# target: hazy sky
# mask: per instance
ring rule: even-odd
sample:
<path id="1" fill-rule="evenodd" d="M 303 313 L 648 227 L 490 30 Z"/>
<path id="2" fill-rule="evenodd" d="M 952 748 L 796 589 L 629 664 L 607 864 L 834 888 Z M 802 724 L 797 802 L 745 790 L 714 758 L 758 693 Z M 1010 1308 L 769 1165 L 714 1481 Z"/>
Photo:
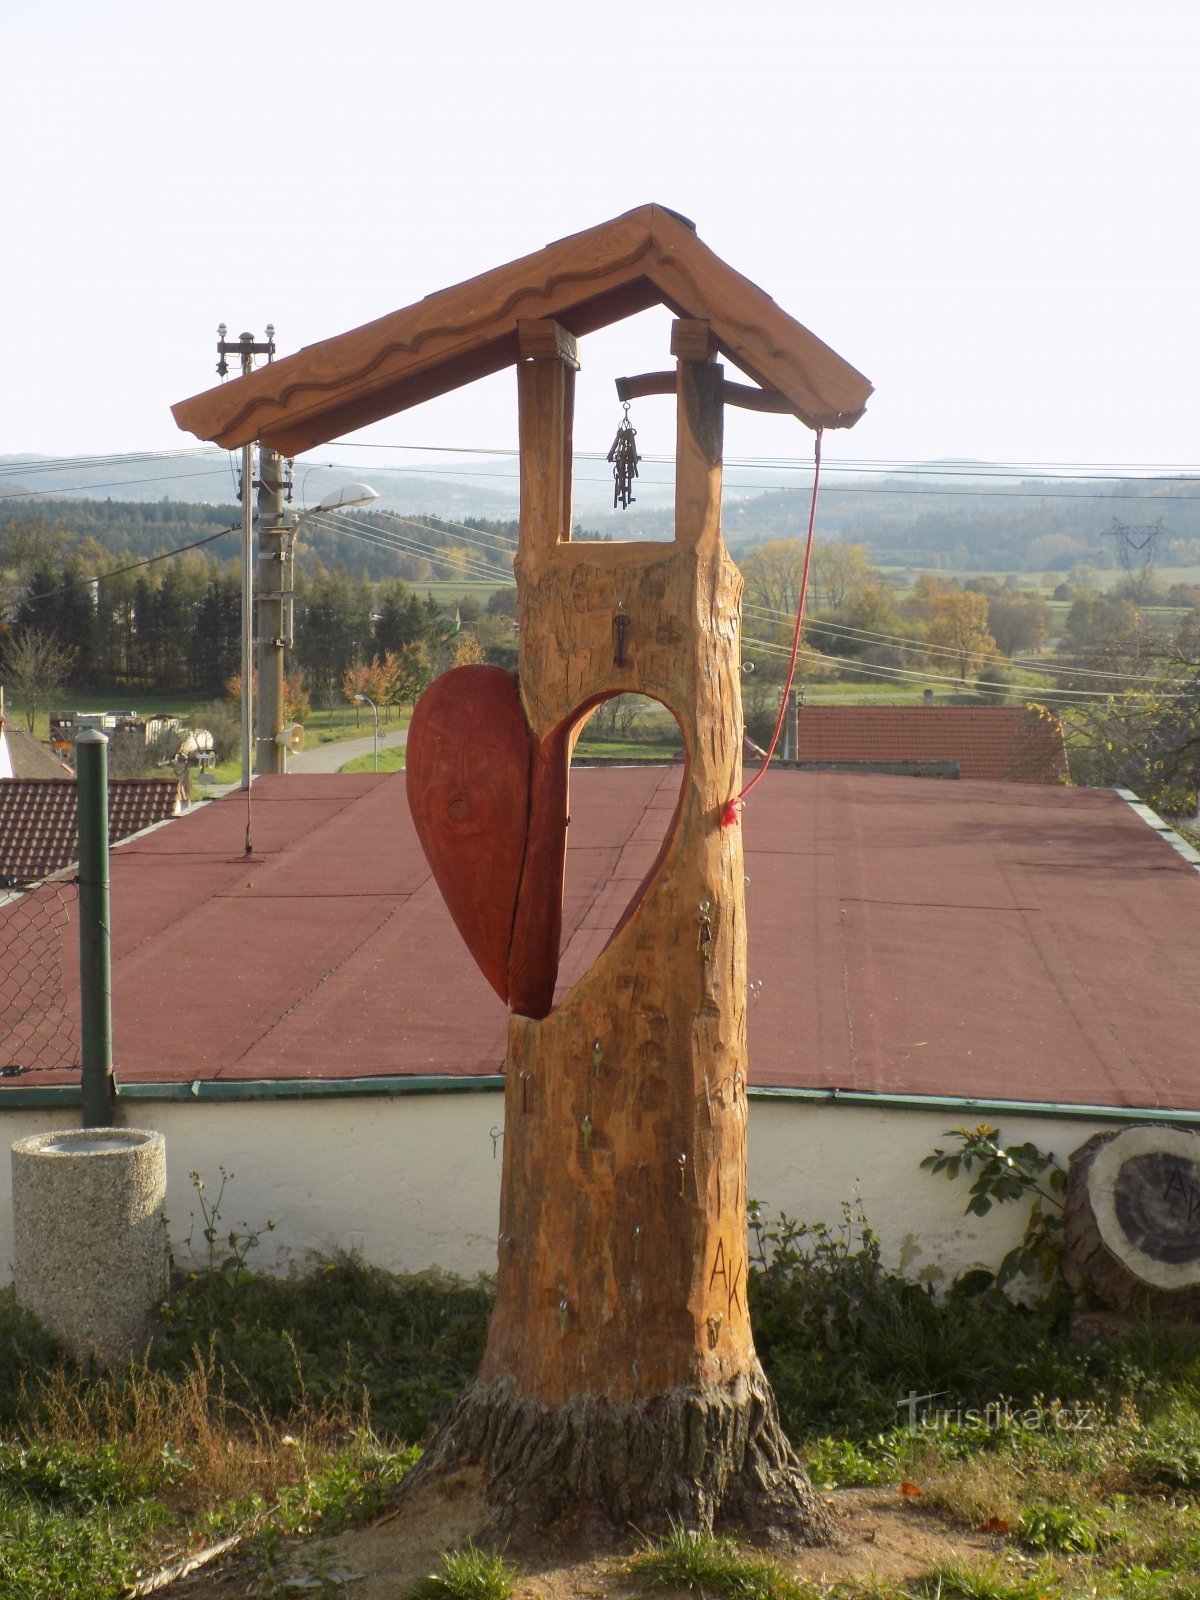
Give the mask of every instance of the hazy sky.
<path id="1" fill-rule="evenodd" d="M 5 67 L 0 123 L 5 154 L 0 452 L 85 453 L 194 445 L 174 427 L 169 404 L 212 384 L 216 325 L 258 333 L 272 320 L 284 354 L 653 199 L 693 217 L 704 240 L 866 374 L 877 388 L 864 421 L 827 441 L 831 457 L 1169 463 L 1200 462 L 1192 378 L 1200 357 L 1197 280 L 1200 7 L 1192 0 L 1006 0 L 878 0 L 584 3 L 211 0 L 201 7 L 140 0 L 0 0 Z M 514 379 L 510 372 L 397 417 L 358 437 L 401 444 L 511 446 L 516 440 Z M 620 417 L 611 378 L 667 364 L 665 312 L 584 341 L 577 444 L 604 451 Z M 737 413 L 728 424 L 729 455 L 808 456 L 811 436 L 797 422 Z M 635 419 L 647 450 L 672 448 L 669 403 L 640 401 Z"/>

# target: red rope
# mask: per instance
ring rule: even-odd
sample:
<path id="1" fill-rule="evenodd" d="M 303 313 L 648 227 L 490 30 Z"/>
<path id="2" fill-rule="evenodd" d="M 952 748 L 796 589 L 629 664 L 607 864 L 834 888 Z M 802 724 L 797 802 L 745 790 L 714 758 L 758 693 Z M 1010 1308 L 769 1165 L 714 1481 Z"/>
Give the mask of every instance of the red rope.
<path id="1" fill-rule="evenodd" d="M 817 427 L 814 441 L 814 475 L 806 544 L 796 621 L 787 678 L 781 697 L 778 716 L 766 755 L 759 770 L 747 785 L 737 795 L 726 802 L 722 810 L 721 826 L 724 830 L 738 824 L 738 815 L 748 795 L 764 774 L 774 754 L 778 742 L 795 673 L 801 637 L 813 544 L 819 485 L 821 460 L 822 429 Z"/>

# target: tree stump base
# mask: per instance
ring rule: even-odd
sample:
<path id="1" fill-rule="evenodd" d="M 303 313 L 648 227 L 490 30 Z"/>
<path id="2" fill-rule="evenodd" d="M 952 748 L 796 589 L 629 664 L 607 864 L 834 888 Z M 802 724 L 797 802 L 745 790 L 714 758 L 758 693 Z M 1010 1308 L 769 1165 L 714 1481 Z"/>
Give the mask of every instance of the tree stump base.
<path id="1" fill-rule="evenodd" d="M 1068 1285 L 1076 1292 L 1090 1292 L 1101 1304 L 1119 1311 L 1194 1320 L 1200 1315 L 1200 1135 L 1184 1128 L 1137 1125 L 1093 1136 L 1071 1156 L 1065 1218 L 1063 1268 Z"/>
<path id="2" fill-rule="evenodd" d="M 733 1529 L 769 1541 L 822 1545 L 835 1543 L 833 1524 L 796 1459 L 780 1425 L 771 1389 L 760 1371 L 707 1390 L 679 1388 L 640 1403 L 617 1403 L 584 1394 L 554 1408 L 519 1394 L 510 1378 L 471 1384 L 438 1432 L 418 1467 L 404 1482 L 402 1500 L 429 1480 L 473 1466 L 482 1468 L 490 1514 L 481 1538 L 515 1540 L 568 1522 L 599 1534 L 630 1530 L 662 1534 L 675 1522 L 691 1529 Z"/>

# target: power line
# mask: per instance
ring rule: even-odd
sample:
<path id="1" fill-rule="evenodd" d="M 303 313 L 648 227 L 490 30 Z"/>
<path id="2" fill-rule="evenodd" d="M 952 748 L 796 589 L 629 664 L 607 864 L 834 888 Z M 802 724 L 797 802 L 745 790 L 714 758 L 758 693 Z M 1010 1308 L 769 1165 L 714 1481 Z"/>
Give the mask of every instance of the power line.
<path id="1" fill-rule="evenodd" d="M 839 636 L 883 644 L 893 648 L 914 650 L 922 653 L 960 657 L 961 653 L 955 648 L 869 630 L 814 618 L 809 625 L 814 629 L 821 629 Z M 1074 667 L 1064 663 L 1039 663 L 1023 661 L 997 653 L 996 658 L 1008 667 L 1047 675 L 1090 676 L 1131 681 L 1136 683 L 1145 682 L 1144 675 Z M 762 620 L 792 621 L 790 613 L 748 603 L 744 609 Z"/>
<path id="2" fill-rule="evenodd" d="M 66 488 L 35 490 L 24 489 L 8 490 L 0 499 L 0 508 L 6 501 L 24 498 L 41 497 L 55 499 L 101 490 L 160 483 L 175 483 L 191 478 L 224 475 L 224 466 L 196 473 L 173 474 L 152 478 L 112 480 L 106 483 L 75 486 Z M 193 504 L 196 502 L 180 502 L 186 504 Z"/>
<path id="3" fill-rule="evenodd" d="M 370 529 L 360 523 L 353 526 L 336 524 L 330 531 L 393 553 L 413 556 L 444 566 L 456 576 L 494 583 L 497 588 L 513 586 L 514 580 L 511 571 L 490 567 L 480 560 L 463 552 L 456 556 L 451 555 L 445 548 L 422 544 L 386 530 Z M 323 518 L 333 518 L 338 513 L 320 513 Z"/>
<path id="4" fill-rule="evenodd" d="M 1041 477 L 1049 480 L 1097 484 L 1143 482 L 1151 489 L 1200 481 L 1200 465 L 1167 463 L 941 462 L 898 459 L 845 458 L 827 463 L 827 472 L 870 476 L 973 480 Z M 1078 490 L 1066 494 L 1032 488 L 1013 489 L 949 487 L 904 487 L 896 485 L 827 483 L 829 493 L 1051 499 L 1162 500 L 1161 494 Z M 20 477 L 81 468 L 126 465 L 155 460 L 182 460 L 221 453 L 209 445 L 166 451 L 135 451 L 105 455 L 46 457 L 26 462 L 0 463 L 0 474 Z M 342 448 L 513 458 L 519 453 L 513 447 L 427 446 L 339 440 Z M 98 490 L 181 480 L 213 473 L 198 473 L 71 486 L 54 491 L 12 490 L 9 497 L 82 495 Z M 725 467 L 810 474 L 812 461 L 806 457 L 727 457 Z M 516 479 L 517 473 L 447 473 L 447 469 L 428 467 L 428 474 Z M 727 487 L 769 493 L 772 485 L 727 482 Z M 576 461 L 604 461 L 604 452 L 578 451 Z M 645 462 L 671 466 L 675 456 L 647 454 Z M 376 470 L 421 474 L 421 464 L 414 467 L 382 467 Z M 1192 503 L 1199 495 L 1172 495 L 1171 503 Z M 310 465 L 337 471 L 343 463 L 315 462 Z M 606 479 L 579 479 L 598 483 Z"/>
<path id="5" fill-rule="evenodd" d="M 467 542 L 475 544 L 479 548 L 492 553 L 489 547 L 479 543 L 483 539 L 491 539 L 502 545 L 508 553 L 516 550 L 518 541 L 516 535 L 506 535 L 483 529 L 479 529 L 438 517 L 433 520 L 444 524 L 443 528 L 434 527 L 428 522 L 385 510 L 372 513 L 431 533 L 442 533 L 447 529 L 454 529 L 468 536 Z"/>
<path id="6" fill-rule="evenodd" d="M 945 686 L 946 677 L 931 670 L 925 672 L 865 663 L 826 654 L 804 645 L 803 654 L 809 658 L 825 662 L 844 670 L 882 679 L 915 682 L 935 686 Z M 1088 702 L 1101 702 L 1114 697 L 1100 690 L 1073 690 L 1056 688 L 1052 691 L 1054 698 Z M 747 636 L 743 642 L 771 655 L 790 658 L 790 648 Z M 976 680 L 977 686 L 1007 695 L 1015 692 L 1013 686 L 986 680 Z M 1159 699 L 1183 699 L 1187 696 L 1174 693 L 1156 695 Z"/>

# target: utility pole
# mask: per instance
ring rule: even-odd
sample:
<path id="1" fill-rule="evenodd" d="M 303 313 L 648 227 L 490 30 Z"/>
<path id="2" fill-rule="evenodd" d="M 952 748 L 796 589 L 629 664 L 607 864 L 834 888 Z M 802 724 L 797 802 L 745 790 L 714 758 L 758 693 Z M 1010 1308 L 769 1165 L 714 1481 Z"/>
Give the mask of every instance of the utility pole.
<path id="1" fill-rule="evenodd" d="M 249 790 L 252 781 L 253 747 L 251 732 L 253 725 L 254 623 L 253 592 L 253 490 L 255 486 L 253 466 L 253 441 L 243 445 L 241 490 L 243 544 L 242 555 L 242 620 L 241 658 L 242 697 L 241 762 L 242 767 L 241 788 Z M 234 353 L 240 358 L 241 376 L 248 376 L 253 369 L 253 359 L 256 354 L 266 354 L 270 361 L 275 354 L 274 325 L 267 325 L 265 342 L 256 342 L 253 333 L 243 332 L 235 342 L 227 340 L 227 327 L 223 322 L 218 329 L 218 376 L 225 378 L 229 370 L 227 356 Z"/>
<path id="2" fill-rule="evenodd" d="M 257 651 L 258 677 L 257 762 L 259 774 L 287 772 L 287 751 L 276 739 L 284 725 L 285 649 L 291 646 L 291 615 L 294 584 L 294 520 L 285 508 L 284 460 L 272 449 L 260 446 L 258 498 L 259 545 L 258 568 L 258 609 L 259 631 Z"/>

